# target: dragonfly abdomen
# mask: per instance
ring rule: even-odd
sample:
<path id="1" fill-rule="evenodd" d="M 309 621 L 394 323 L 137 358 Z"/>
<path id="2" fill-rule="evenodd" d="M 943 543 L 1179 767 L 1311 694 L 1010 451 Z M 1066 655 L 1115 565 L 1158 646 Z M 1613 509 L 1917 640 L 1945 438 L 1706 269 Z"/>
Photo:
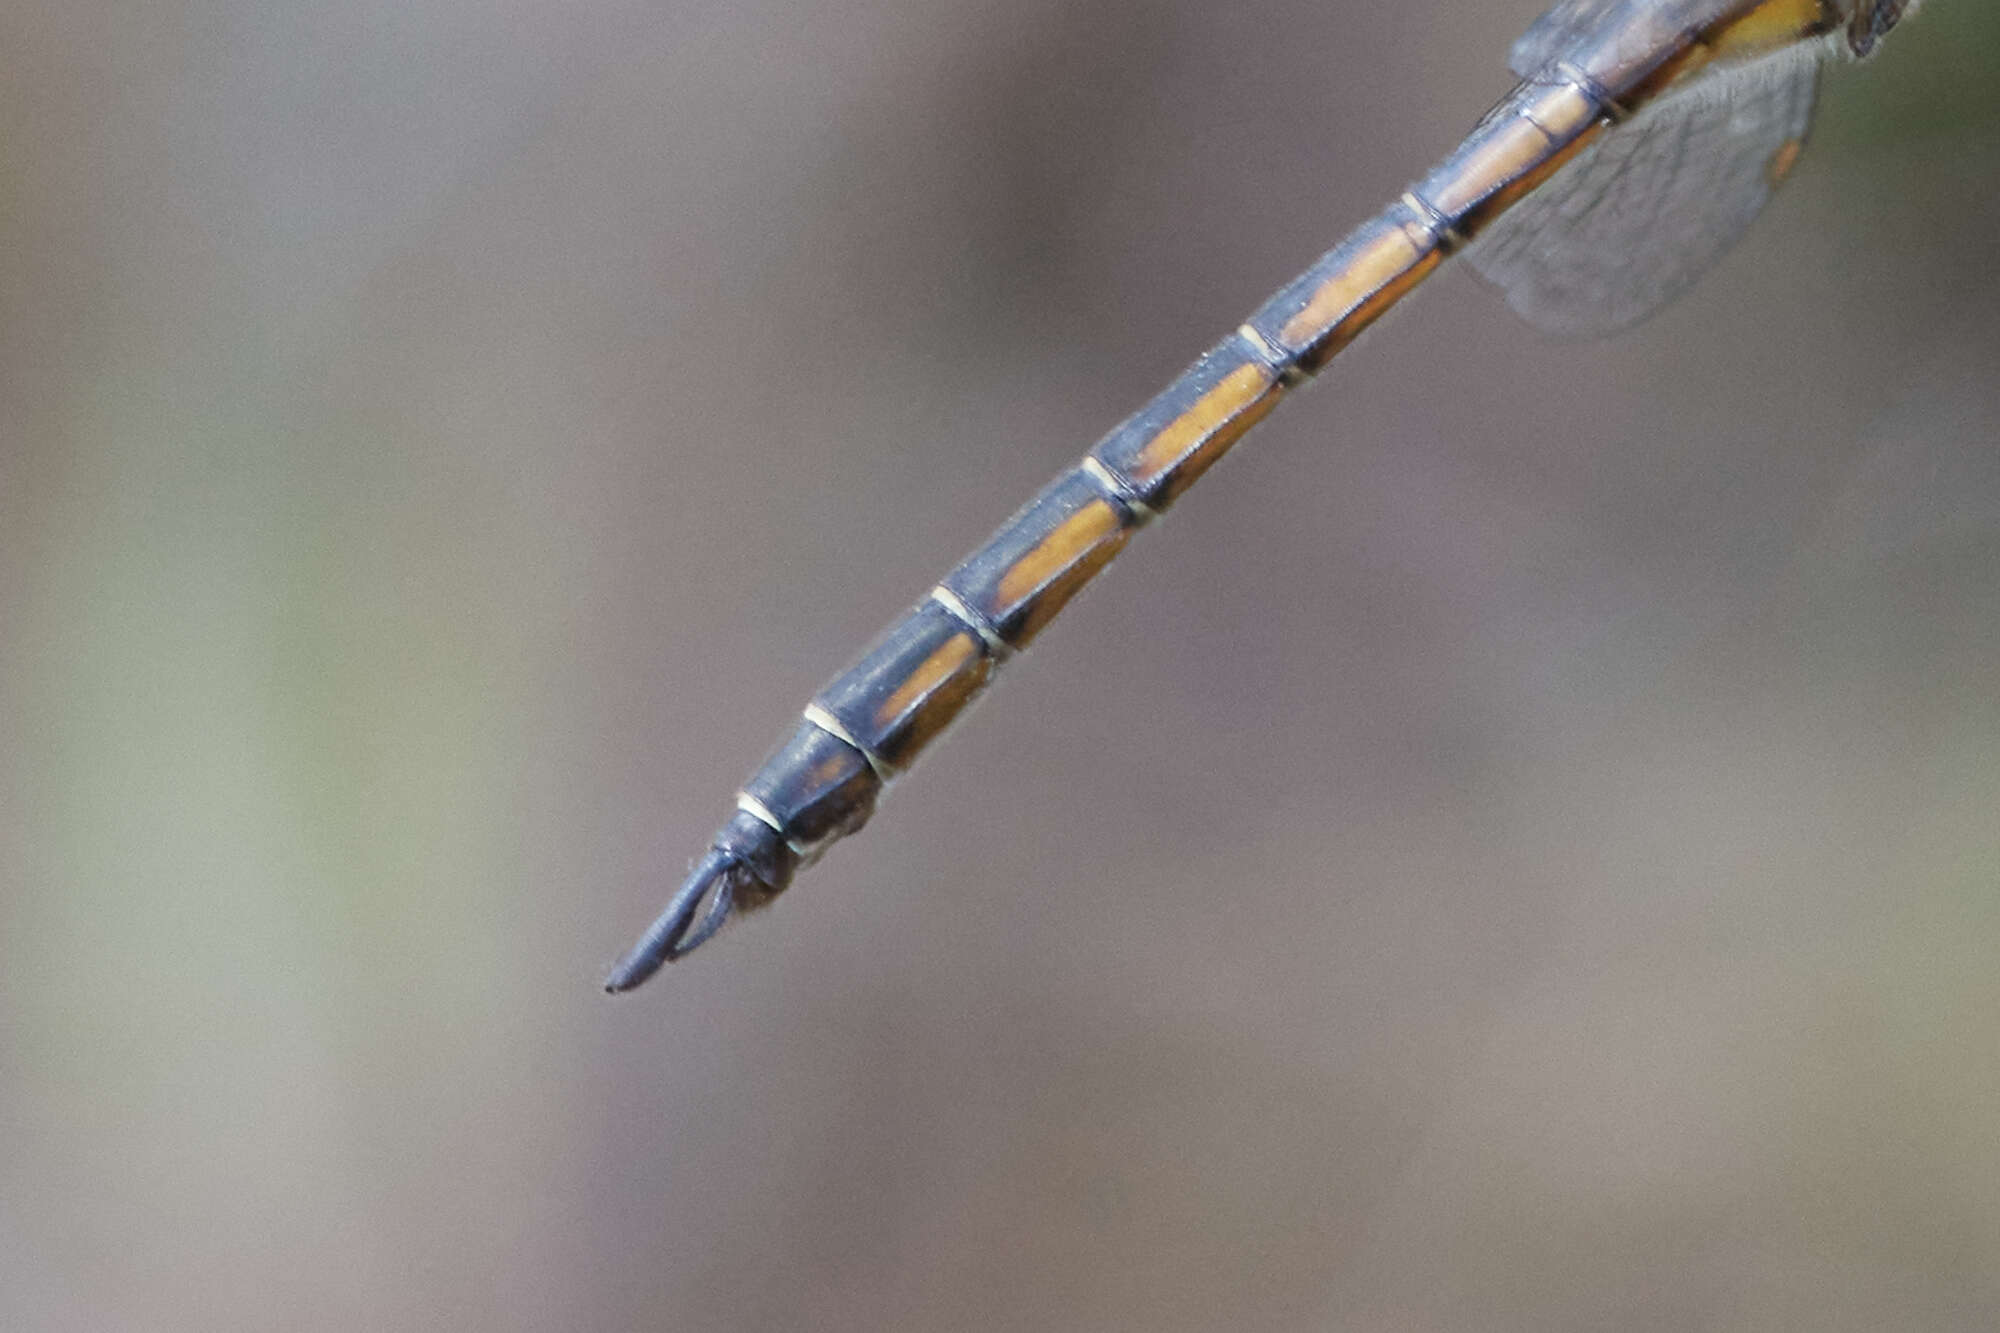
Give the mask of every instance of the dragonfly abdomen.
<path id="1" fill-rule="evenodd" d="M 1285 288 L 1026 505 L 816 697 L 792 735 L 743 787 L 736 812 L 640 943 L 612 970 L 607 989 L 627 990 L 711 936 L 733 910 L 767 901 L 837 840 L 864 826 L 883 791 L 986 688 L 1001 663 L 1028 643 L 1127 543 L 1133 531 L 1170 506 L 1296 384 L 1309 377 L 1439 266 L 1445 256 L 1539 181 L 1594 132 L 1613 101 L 1687 40 L 1634 43 L 1621 25 L 1577 66 L 1558 64 L 1519 84 L 1430 175 Z M 1658 17 L 1635 9 L 1630 21 L 1642 26 Z"/>
<path id="2" fill-rule="evenodd" d="M 1066 604 L 1122 550 L 1134 531 L 1155 517 L 1278 401 L 1292 361 L 1248 328 L 1233 334 L 1030 501 L 812 700 L 797 730 L 745 785 L 738 808 L 766 824 L 789 855 L 766 859 L 765 871 L 779 874 L 781 882 L 758 876 L 768 894 L 781 890 L 794 871 L 867 822 L 878 798 L 988 685 L 1001 664 L 1029 644 Z"/>

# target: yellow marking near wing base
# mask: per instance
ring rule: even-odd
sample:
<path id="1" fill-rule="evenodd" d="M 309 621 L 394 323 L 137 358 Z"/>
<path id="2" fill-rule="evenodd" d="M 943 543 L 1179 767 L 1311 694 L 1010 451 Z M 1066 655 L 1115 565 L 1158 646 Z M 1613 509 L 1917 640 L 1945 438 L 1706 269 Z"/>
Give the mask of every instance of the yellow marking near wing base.
<path id="1" fill-rule="evenodd" d="M 1743 60 L 1763 55 L 1833 30 L 1840 20 L 1829 0 L 1768 0 L 1750 11 L 1710 28 L 1678 54 L 1664 63 L 1635 90 L 1635 100 L 1642 102 L 1718 59 Z"/>
<path id="2" fill-rule="evenodd" d="M 1747 13 L 1706 33 L 1703 40 L 1720 56 L 1733 57 L 1758 54 L 1792 44 L 1804 37 L 1832 30 L 1839 20 L 1827 0 L 1767 0 Z"/>

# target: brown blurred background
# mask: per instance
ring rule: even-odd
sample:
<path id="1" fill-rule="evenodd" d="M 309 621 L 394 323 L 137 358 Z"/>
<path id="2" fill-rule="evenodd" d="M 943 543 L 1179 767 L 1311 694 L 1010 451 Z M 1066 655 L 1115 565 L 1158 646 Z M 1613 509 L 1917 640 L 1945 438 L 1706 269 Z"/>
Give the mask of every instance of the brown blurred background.
<path id="1" fill-rule="evenodd" d="M 1816 149 L 1763 225 L 1690 300 L 1611 344 L 1563 346 L 1528 333 L 1468 274 L 1442 276 L 1141 540 L 858 837 L 777 904 L 633 998 L 608 1001 L 595 983 L 727 812 L 733 788 L 816 685 L 1059 467 L 1448 147 L 1507 83 L 1503 53 L 1537 4 L 919 0 L 336 4 L 13 0 L 0 22 L 0 1125 L 0 1325 L 10 1329 L 1048 1330 L 1987 1329 L 2000 1325 L 2000 201 L 2000 14 L 1980 0 L 1934 0 L 1871 68 L 1830 78 Z"/>

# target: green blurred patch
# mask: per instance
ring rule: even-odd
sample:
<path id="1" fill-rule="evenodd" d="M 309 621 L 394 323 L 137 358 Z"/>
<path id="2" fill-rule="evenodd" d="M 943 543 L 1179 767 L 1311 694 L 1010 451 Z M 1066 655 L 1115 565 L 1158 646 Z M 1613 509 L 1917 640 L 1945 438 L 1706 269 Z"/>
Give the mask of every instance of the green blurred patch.
<path id="1" fill-rule="evenodd" d="M 1884 147 L 1916 140 L 1967 135 L 1991 136 L 2000 120 L 2000 10 L 1988 0 L 1930 0 L 1919 13 L 1894 32 L 1862 76 L 1844 77 L 1836 70 L 1833 94 L 1827 98 L 1819 128 L 1821 139 L 1862 147 Z"/>

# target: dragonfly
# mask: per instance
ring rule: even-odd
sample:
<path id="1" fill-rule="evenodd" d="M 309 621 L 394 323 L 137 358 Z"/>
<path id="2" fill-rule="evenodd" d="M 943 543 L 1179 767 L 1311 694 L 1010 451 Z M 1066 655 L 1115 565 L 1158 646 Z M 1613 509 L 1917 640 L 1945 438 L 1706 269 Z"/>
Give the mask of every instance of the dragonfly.
<path id="1" fill-rule="evenodd" d="M 1514 43 L 1508 64 L 1518 81 L 1443 161 L 1286 287 L 1031 500 L 810 702 L 794 730 L 738 793 L 735 811 L 651 926 L 605 978 L 606 991 L 627 992 L 713 937 L 731 917 L 770 902 L 833 844 L 866 824 L 883 793 L 1139 529 L 1163 513 L 1258 421 L 1459 251 L 1530 323 L 1561 336 L 1601 335 L 1630 327 L 1686 290 L 1740 237 L 1795 166 L 1804 145 L 1824 64 L 1868 57 L 1918 0 L 1558 0 Z"/>

